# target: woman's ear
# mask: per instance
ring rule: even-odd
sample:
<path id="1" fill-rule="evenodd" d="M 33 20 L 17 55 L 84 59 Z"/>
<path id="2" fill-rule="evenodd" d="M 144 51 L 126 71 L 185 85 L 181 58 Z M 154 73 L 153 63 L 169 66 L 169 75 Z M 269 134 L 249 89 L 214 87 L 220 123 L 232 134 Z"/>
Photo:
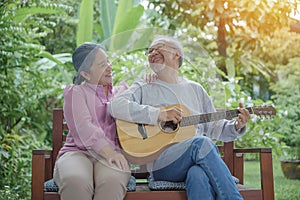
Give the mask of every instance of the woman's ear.
<path id="1" fill-rule="evenodd" d="M 90 79 L 90 74 L 84 71 L 82 71 L 81 70 L 80 75 L 86 79 L 88 82 Z"/>

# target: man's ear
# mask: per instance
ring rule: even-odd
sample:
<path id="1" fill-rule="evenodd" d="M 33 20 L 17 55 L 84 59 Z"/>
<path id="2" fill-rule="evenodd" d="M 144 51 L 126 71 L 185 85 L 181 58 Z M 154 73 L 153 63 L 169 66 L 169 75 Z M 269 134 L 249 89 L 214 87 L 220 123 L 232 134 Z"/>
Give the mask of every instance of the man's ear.
<path id="1" fill-rule="evenodd" d="M 85 72 L 86 71 L 81 71 L 80 74 L 82 76 L 87 80 L 90 80 L 90 76 L 89 73 Z"/>
<path id="2" fill-rule="evenodd" d="M 176 59 L 179 59 L 181 57 L 181 53 L 178 51 L 176 51 L 175 56 Z"/>
<path id="3" fill-rule="evenodd" d="M 182 64 L 182 57 L 180 52 L 178 51 L 177 50 L 174 57 L 176 61 L 177 60 L 178 60 L 179 68 Z"/>

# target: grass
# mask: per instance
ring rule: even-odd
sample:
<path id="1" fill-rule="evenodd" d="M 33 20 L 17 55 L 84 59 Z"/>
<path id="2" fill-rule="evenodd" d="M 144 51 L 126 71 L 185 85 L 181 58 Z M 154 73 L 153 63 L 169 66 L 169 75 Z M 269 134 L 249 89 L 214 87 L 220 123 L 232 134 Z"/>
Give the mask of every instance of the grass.
<path id="1" fill-rule="evenodd" d="M 300 200 L 300 180 L 293 180 L 285 178 L 281 170 L 280 161 L 276 160 L 273 160 L 273 168 L 274 184 L 275 196 L 275 200 Z M 257 161 L 246 161 L 244 170 L 245 176 L 244 184 L 255 188 L 260 188 L 260 181 L 259 162 Z"/>

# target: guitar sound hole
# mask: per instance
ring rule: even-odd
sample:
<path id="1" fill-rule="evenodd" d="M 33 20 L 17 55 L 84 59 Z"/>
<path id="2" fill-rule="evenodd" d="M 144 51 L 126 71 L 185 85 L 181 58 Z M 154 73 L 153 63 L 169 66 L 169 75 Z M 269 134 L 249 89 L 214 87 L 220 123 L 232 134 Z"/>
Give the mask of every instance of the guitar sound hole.
<path id="1" fill-rule="evenodd" d="M 160 127 L 163 132 L 168 133 L 175 133 L 173 132 L 177 131 L 178 128 L 178 124 L 175 124 L 171 121 L 161 121 L 160 123 Z"/>

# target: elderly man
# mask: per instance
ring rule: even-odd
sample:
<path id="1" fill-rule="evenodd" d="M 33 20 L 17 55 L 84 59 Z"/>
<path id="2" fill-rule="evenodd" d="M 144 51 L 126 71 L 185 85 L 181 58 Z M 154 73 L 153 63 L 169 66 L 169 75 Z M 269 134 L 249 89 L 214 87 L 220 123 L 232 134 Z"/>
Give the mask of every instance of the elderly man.
<path id="1" fill-rule="evenodd" d="M 148 50 L 148 61 L 151 68 L 157 75 L 157 80 L 150 83 L 136 82 L 126 91 L 112 101 L 109 108 L 112 116 L 119 119 L 140 124 L 150 124 L 154 125 L 160 122 L 167 122 L 167 127 L 169 123 L 173 124 L 167 128 L 177 130 L 173 126 L 182 122 L 187 111 L 192 115 L 196 115 L 216 112 L 210 97 L 200 84 L 179 76 L 178 72 L 183 60 L 183 49 L 181 44 L 176 38 L 165 36 L 157 36 L 151 44 Z M 225 120 L 206 119 L 207 123 L 200 123 L 196 125 L 196 129 L 192 129 L 191 137 L 171 144 L 160 150 L 159 153 L 149 165 L 149 169 L 152 175 L 155 180 L 177 181 L 185 181 L 187 194 L 189 200 L 198 200 L 221 199 L 236 200 L 242 198 L 230 173 L 227 167 L 220 157 L 216 146 L 211 140 L 232 141 L 237 137 L 245 133 L 245 126 L 250 117 L 249 113 L 240 103 L 239 113 L 236 120 Z M 145 140 L 149 137 L 146 133 L 142 133 Z M 150 135 L 151 138 L 156 136 Z"/>

